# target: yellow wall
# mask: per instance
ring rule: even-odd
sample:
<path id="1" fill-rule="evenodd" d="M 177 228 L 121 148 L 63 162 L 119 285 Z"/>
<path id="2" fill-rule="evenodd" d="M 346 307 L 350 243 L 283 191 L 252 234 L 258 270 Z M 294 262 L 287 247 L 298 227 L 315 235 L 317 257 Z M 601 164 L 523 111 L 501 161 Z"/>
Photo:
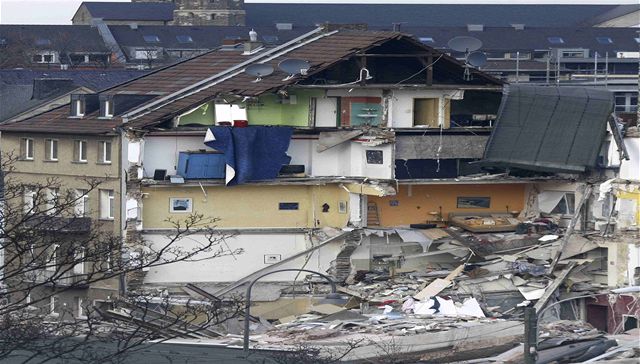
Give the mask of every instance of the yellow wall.
<path id="1" fill-rule="evenodd" d="M 476 185 L 464 184 L 466 185 L 400 185 L 397 195 L 384 197 L 369 196 L 368 201 L 376 203 L 379 213 L 381 226 L 391 226 L 406 225 L 414 223 L 423 223 L 434 218 L 428 213 L 438 211 L 441 205 L 443 217 L 447 219 L 449 212 L 507 212 L 507 206 L 510 211 L 520 211 L 524 208 L 525 196 L 525 184 L 498 184 Z M 489 209 L 457 209 L 457 197 L 491 197 L 491 204 Z M 397 201 L 397 206 L 391 206 L 391 201 Z"/>
<path id="2" fill-rule="evenodd" d="M 143 224 L 145 229 L 169 228 L 173 226 L 165 220 L 170 217 L 181 221 L 188 213 L 169 213 L 170 198 L 191 198 L 193 202 L 193 212 L 203 214 L 208 217 L 216 217 L 221 219 L 216 226 L 223 228 L 263 227 L 302 228 L 321 226 L 344 227 L 348 221 L 348 205 L 345 213 L 340 213 L 337 208 L 340 200 L 348 204 L 348 193 L 336 185 L 322 186 L 236 186 L 232 187 L 216 186 L 205 187 L 207 198 L 199 186 L 165 187 L 144 187 L 142 192 L 146 194 L 143 200 Z M 299 202 L 299 210 L 279 210 L 279 202 Z M 322 206 L 326 202 L 330 207 L 328 213 L 322 213 Z"/>

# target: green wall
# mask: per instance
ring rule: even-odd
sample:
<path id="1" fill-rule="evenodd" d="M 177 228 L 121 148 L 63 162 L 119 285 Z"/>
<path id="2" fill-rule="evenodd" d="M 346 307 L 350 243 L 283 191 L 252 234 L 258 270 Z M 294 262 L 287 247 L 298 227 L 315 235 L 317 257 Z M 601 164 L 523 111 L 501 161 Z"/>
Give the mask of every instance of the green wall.
<path id="1" fill-rule="evenodd" d="M 283 104 L 278 102 L 278 97 L 273 94 L 263 95 L 259 97 L 259 105 L 255 105 L 247 106 L 247 113 L 249 125 L 276 125 L 305 126 L 309 126 L 309 111 L 310 99 L 313 97 L 324 97 L 324 90 L 296 90 L 288 92 L 291 95 L 295 95 L 297 99 L 296 104 Z"/>
<path id="2" fill-rule="evenodd" d="M 208 125 L 214 125 L 215 121 L 215 107 L 213 103 L 206 103 L 196 109 L 190 113 L 180 117 L 179 125 L 183 126 L 191 124 Z"/>

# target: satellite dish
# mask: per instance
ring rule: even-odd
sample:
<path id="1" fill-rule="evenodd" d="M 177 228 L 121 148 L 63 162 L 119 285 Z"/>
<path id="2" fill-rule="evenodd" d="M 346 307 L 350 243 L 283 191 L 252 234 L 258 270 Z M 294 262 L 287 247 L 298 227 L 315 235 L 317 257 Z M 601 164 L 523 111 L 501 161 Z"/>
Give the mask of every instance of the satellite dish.
<path id="1" fill-rule="evenodd" d="M 285 59 L 278 64 L 278 67 L 284 72 L 288 74 L 288 75 L 283 81 L 289 80 L 299 73 L 305 75 L 310 66 L 309 62 L 304 60 L 296 59 Z"/>
<path id="2" fill-rule="evenodd" d="M 267 76 L 273 73 L 274 69 L 272 65 L 266 64 L 251 64 L 245 68 L 244 72 L 249 75 L 256 77 L 256 79 L 252 82 L 258 82 L 262 80 L 262 77 Z"/>
<path id="3" fill-rule="evenodd" d="M 482 42 L 478 39 L 473 37 L 467 36 L 459 36 L 451 39 L 448 43 L 448 47 L 454 51 L 463 52 L 472 52 L 477 50 L 482 47 Z"/>
<path id="4" fill-rule="evenodd" d="M 467 63 L 477 68 L 483 66 L 487 61 L 487 57 L 485 53 L 481 52 L 473 52 L 468 55 L 467 59 Z"/>

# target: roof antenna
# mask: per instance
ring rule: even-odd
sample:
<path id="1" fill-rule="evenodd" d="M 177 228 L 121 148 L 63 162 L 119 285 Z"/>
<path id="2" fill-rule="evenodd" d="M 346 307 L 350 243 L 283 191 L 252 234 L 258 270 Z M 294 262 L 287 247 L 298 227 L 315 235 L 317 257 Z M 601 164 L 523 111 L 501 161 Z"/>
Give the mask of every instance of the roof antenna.
<path id="1" fill-rule="evenodd" d="M 476 51 L 482 47 L 482 41 L 476 38 L 468 36 L 458 36 L 449 40 L 448 44 L 449 48 L 455 51 L 460 52 L 464 52 L 465 57 L 465 61 L 463 79 L 466 81 L 470 81 L 472 78 L 469 66 L 470 65 L 470 56 L 472 55 L 471 51 L 472 52 Z M 477 56 L 479 63 L 485 64 L 481 60 L 481 56 Z M 471 63 L 474 66 L 478 67 L 482 64 L 476 65 Z M 486 57 L 485 60 L 486 63 Z"/>

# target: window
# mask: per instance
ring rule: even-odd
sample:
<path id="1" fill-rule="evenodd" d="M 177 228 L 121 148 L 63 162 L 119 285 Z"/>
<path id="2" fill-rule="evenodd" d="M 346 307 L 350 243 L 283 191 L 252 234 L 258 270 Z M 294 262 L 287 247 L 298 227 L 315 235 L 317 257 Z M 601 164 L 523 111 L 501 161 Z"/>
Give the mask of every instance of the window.
<path id="1" fill-rule="evenodd" d="M 554 36 L 552 37 L 548 37 L 547 39 L 549 43 L 554 44 L 563 44 L 564 42 L 564 40 L 560 37 Z"/>
<path id="2" fill-rule="evenodd" d="M 74 99 L 72 102 L 71 116 L 81 117 L 84 116 L 85 110 L 85 104 L 84 100 L 79 98 L 80 99 Z"/>
<path id="3" fill-rule="evenodd" d="M 48 161 L 58 161 L 58 140 L 54 139 L 46 139 L 45 142 L 45 159 Z"/>
<path id="4" fill-rule="evenodd" d="M 50 188 L 47 190 L 46 209 L 46 213 L 50 215 L 56 214 L 55 213 L 58 205 L 59 189 L 57 188 Z"/>
<path id="5" fill-rule="evenodd" d="M 170 198 L 170 212 L 175 213 L 188 213 L 192 212 L 193 207 L 192 204 L 192 199 L 190 198 Z"/>
<path id="6" fill-rule="evenodd" d="M 36 208 L 37 198 L 37 194 L 36 192 L 32 190 L 26 189 L 23 194 L 23 198 L 24 212 L 28 214 L 34 212 Z"/>
<path id="7" fill-rule="evenodd" d="M 88 215 L 89 211 L 89 201 L 88 190 L 84 189 L 77 189 L 76 192 L 76 196 L 74 212 L 77 217 L 84 217 Z"/>
<path id="8" fill-rule="evenodd" d="M 366 150 L 366 158 L 367 164 L 383 164 L 383 151 L 379 150 Z"/>
<path id="9" fill-rule="evenodd" d="M 432 37 L 420 37 L 419 39 L 422 43 L 429 44 L 435 43 L 434 38 Z"/>
<path id="10" fill-rule="evenodd" d="M 113 190 L 100 190 L 100 218 L 105 219 L 113 219 L 115 215 L 115 196 Z"/>
<path id="11" fill-rule="evenodd" d="M 159 43 L 160 41 L 159 37 L 156 35 L 143 35 L 143 38 L 145 42 L 150 43 Z"/>
<path id="12" fill-rule="evenodd" d="M 86 318 L 86 316 L 84 306 L 84 299 L 79 297 L 78 296 L 76 300 L 77 304 L 77 317 L 80 318 Z"/>
<path id="13" fill-rule="evenodd" d="M 550 213 L 552 214 L 573 215 L 575 211 L 575 194 L 572 192 L 568 192 L 563 194 L 562 198 L 560 200 Z"/>
<path id="14" fill-rule="evenodd" d="M 156 49 L 136 49 L 135 52 L 134 57 L 135 59 L 144 60 L 156 59 L 159 58 L 159 51 Z"/>
<path id="15" fill-rule="evenodd" d="M 74 161 L 77 162 L 87 162 L 87 141 L 81 140 L 74 140 Z"/>
<path id="16" fill-rule="evenodd" d="M 193 40 L 191 36 L 187 35 L 177 35 L 176 38 L 178 42 L 179 43 L 183 44 L 188 43 L 193 43 Z"/>
<path id="17" fill-rule="evenodd" d="M 531 53 L 529 52 L 508 52 L 510 53 L 505 53 L 505 59 L 510 59 L 529 60 L 531 57 Z"/>
<path id="18" fill-rule="evenodd" d="M 279 210 L 298 210 L 299 208 L 299 203 L 297 202 L 282 202 L 280 203 L 279 204 Z"/>
<path id="19" fill-rule="evenodd" d="M 34 160 L 34 140 L 30 138 L 21 138 L 20 151 L 20 155 L 22 160 Z"/>
<path id="20" fill-rule="evenodd" d="M 561 57 L 564 58 L 584 58 L 585 56 L 585 55 L 584 51 L 578 51 L 564 51 L 561 53 Z"/>
<path id="21" fill-rule="evenodd" d="M 105 99 L 102 103 L 102 117 L 109 118 L 113 117 L 114 113 L 113 104 L 113 100 L 109 99 Z"/>
<path id="22" fill-rule="evenodd" d="M 58 301 L 59 301 L 57 296 L 51 296 L 50 299 L 50 314 L 58 314 Z"/>
<path id="23" fill-rule="evenodd" d="M 51 41 L 50 39 L 42 38 L 38 38 L 37 40 L 36 38 L 35 44 L 39 46 L 46 46 L 51 45 Z"/>
<path id="24" fill-rule="evenodd" d="M 76 274 L 84 274 L 85 272 L 84 262 L 85 254 L 85 248 L 80 248 L 75 251 L 74 258 L 75 263 L 73 267 L 73 273 Z"/>
<path id="25" fill-rule="evenodd" d="M 97 144 L 99 145 L 99 149 L 98 153 L 99 157 L 99 163 L 109 164 L 112 162 L 111 159 L 111 151 L 112 143 L 108 141 L 101 141 Z"/>
<path id="26" fill-rule="evenodd" d="M 609 37 L 596 37 L 597 42 L 600 44 L 606 45 L 607 44 L 613 44 L 613 40 Z"/>
<path id="27" fill-rule="evenodd" d="M 54 63 L 56 59 L 55 54 L 56 53 L 50 52 L 41 52 L 39 53 L 33 54 L 32 59 L 33 63 Z"/>
<path id="28" fill-rule="evenodd" d="M 457 208 L 490 208 L 490 197 L 457 197 Z"/>
<path id="29" fill-rule="evenodd" d="M 58 262 L 57 257 L 59 246 L 58 244 L 55 244 L 50 247 L 49 248 L 49 254 L 45 263 L 45 270 L 50 271 L 56 271 Z"/>
<path id="30" fill-rule="evenodd" d="M 635 93 L 616 93 L 615 98 L 615 112 L 635 113 L 637 111 L 638 103 L 638 95 Z"/>

